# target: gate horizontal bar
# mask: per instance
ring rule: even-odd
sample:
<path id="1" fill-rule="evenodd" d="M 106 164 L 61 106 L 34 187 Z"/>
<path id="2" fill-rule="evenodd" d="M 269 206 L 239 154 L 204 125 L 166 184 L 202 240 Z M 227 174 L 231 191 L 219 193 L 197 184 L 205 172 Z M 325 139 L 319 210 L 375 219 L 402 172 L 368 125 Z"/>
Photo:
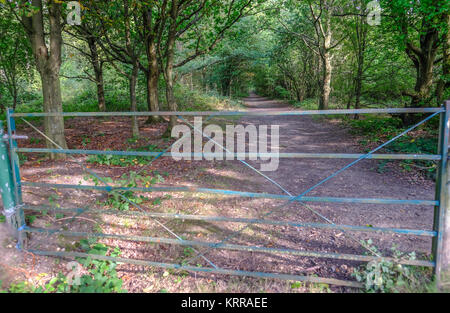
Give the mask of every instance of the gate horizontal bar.
<path id="1" fill-rule="evenodd" d="M 73 149 L 58 149 L 36 148 L 16 148 L 14 151 L 24 153 L 50 153 L 73 154 L 102 155 L 136 156 L 143 156 L 154 157 L 158 156 L 163 157 L 213 157 L 217 158 L 222 156 L 225 161 L 230 154 L 225 152 L 221 153 L 176 153 L 168 152 L 161 154 L 161 152 L 126 151 L 93 150 Z M 337 159 L 360 159 L 365 154 L 326 153 L 233 153 L 233 159 L 242 158 L 246 159 L 249 158 L 312 158 Z M 441 160 L 441 155 L 413 154 L 374 154 L 367 157 L 367 159 L 381 159 L 404 160 Z"/>
<path id="2" fill-rule="evenodd" d="M 292 196 L 275 194 L 262 193 L 242 192 L 238 191 L 204 188 L 186 186 L 180 187 L 125 187 L 113 187 L 105 186 L 83 185 L 57 184 L 30 182 L 23 181 L 21 186 L 38 187 L 42 187 L 68 189 L 91 190 L 96 190 L 110 192 L 114 190 L 121 191 L 155 192 L 181 192 L 202 193 L 221 194 L 229 196 L 236 196 L 252 198 L 260 198 L 275 199 L 290 200 L 296 197 Z M 399 205 L 425 205 L 434 206 L 439 205 L 439 201 L 433 200 L 426 200 L 410 199 L 412 200 L 395 199 L 361 198 L 322 197 L 321 197 L 304 196 L 295 200 L 298 202 L 321 202 L 344 203 L 386 204 Z"/>
<path id="3" fill-rule="evenodd" d="M 126 263 L 143 266 L 150 266 L 162 268 L 168 268 L 178 270 L 184 270 L 192 272 L 214 273 L 218 274 L 253 277 L 271 279 L 277 279 L 317 283 L 321 283 L 344 286 L 358 288 L 362 288 L 362 284 L 358 282 L 342 280 L 330 278 L 286 274 L 282 274 L 263 272 L 257 272 L 238 270 L 233 270 L 218 268 L 217 269 L 206 267 L 200 267 L 176 264 L 172 263 L 165 263 L 133 259 L 90 254 L 77 252 L 53 251 L 29 250 L 28 251 L 37 255 L 47 256 L 79 258 L 88 258 L 122 263 Z"/>
<path id="4" fill-rule="evenodd" d="M 10 115 L 13 117 L 47 117 L 52 116 L 75 117 L 97 117 L 120 116 L 195 116 L 270 116 L 282 116 L 315 115 L 346 114 L 378 114 L 401 113 L 428 113 L 443 112 L 446 110 L 442 108 L 386 108 L 384 109 L 345 109 L 323 110 L 308 110 L 302 111 L 298 110 L 284 111 L 260 111 L 256 112 L 252 111 L 178 111 L 134 112 L 63 112 L 41 113 L 14 113 Z"/>
<path id="5" fill-rule="evenodd" d="M 390 228 L 367 226 L 360 226 L 316 223 L 281 221 L 259 219 L 255 218 L 233 218 L 221 216 L 193 215 L 186 214 L 168 213 L 147 212 L 108 210 L 94 210 L 90 209 L 85 212 L 93 213 L 119 215 L 146 217 L 169 218 L 187 220 L 191 220 L 217 222 L 245 223 L 250 224 L 263 224 L 294 227 L 301 228 L 315 228 L 328 229 L 370 232 L 393 233 L 408 235 L 423 236 L 435 237 L 438 234 L 434 231 L 407 229 Z M 66 209 L 56 208 L 51 208 L 43 206 L 24 206 L 24 209 L 35 211 L 50 211 L 70 213 L 79 213 L 81 208 Z"/>
<path id="6" fill-rule="evenodd" d="M 268 253 L 288 254 L 309 257 L 338 259 L 367 262 L 381 259 L 380 257 L 360 255 L 346 254 L 325 252 L 313 251 L 306 251 L 291 249 L 270 248 L 257 246 L 246 246 L 233 244 L 219 243 L 221 242 L 215 243 L 202 241 L 182 240 L 156 237 L 136 236 L 120 235 L 100 233 L 75 232 L 52 230 L 41 228 L 34 228 L 26 227 L 23 231 L 31 233 L 50 233 L 58 231 L 58 235 L 70 237 L 84 237 L 105 238 L 109 238 L 121 240 L 126 240 L 164 244 L 169 244 L 185 246 L 195 246 L 219 249 L 242 251 Z M 435 263 L 424 260 L 395 260 L 389 257 L 386 257 L 382 259 L 396 262 L 400 264 L 432 267 Z"/>

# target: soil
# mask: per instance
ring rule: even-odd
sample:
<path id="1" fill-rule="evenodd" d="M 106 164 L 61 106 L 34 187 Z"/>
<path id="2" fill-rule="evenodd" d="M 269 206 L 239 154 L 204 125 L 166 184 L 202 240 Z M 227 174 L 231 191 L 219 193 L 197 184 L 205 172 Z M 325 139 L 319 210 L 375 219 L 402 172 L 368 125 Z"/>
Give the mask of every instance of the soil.
<path id="1" fill-rule="evenodd" d="M 340 231 L 267 225 L 251 225 L 243 230 L 244 224 L 160 219 L 165 226 L 186 239 L 213 242 L 219 242 L 238 231 L 239 235 L 232 237 L 228 243 L 314 251 L 359 254 L 367 252 L 357 241 L 371 239 L 384 255 L 390 255 L 393 243 L 401 251 L 428 255 L 431 249 L 431 240 L 425 237 L 386 234 L 352 232 L 350 236 Z M 353 292 L 351 288 L 311 285 L 294 285 L 286 281 L 208 274 L 190 273 L 124 264 L 119 264 L 118 271 L 128 292 L 319 292 L 324 291 Z M 140 206 L 146 211 L 270 219 L 274 220 L 325 223 L 323 219 L 297 202 L 279 208 L 281 201 L 257 198 L 242 198 L 194 192 L 165 194 L 154 192 L 144 194 L 147 198 Z M 312 196 L 371 198 L 416 199 L 434 200 L 434 184 L 431 180 L 418 179 L 396 169 L 383 173 L 377 172 L 378 160 L 363 160 L 306 195 Z M 256 172 L 237 161 L 175 161 L 170 158 L 159 158 L 144 170 L 144 175 L 154 175 L 156 171 L 168 174 L 157 186 L 187 186 L 282 194 L 281 190 Z M 264 115 L 225 122 L 230 123 L 265 125 L 280 125 L 280 152 L 310 152 L 363 153 L 358 136 L 352 135 L 339 121 L 318 119 L 308 116 L 276 116 Z M 225 250 L 210 250 L 198 247 L 210 261 L 221 268 L 306 275 L 352 280 L 352 271 L 361 263 L 339 260 Z M 310 202 L 309 207 L 336 224 L 432 230 L 434 207 L 411 205 L 342 204 Z M 49 213 L 43 216 L 39 215 L 31 225 L 35 227 L 61 227 L 63 222 L 67 230 L 174 238 L 152 219 L 90 213 L 79 216 L 74 220 Z M 68 146 L 75 149 L 101 149 L 124 150 L 130 147 L 128 139 L 132 137 L 129 120 L 125 118 L 98 119 L 74 118 L 66 121 Z M 280 159 L 278 170 L 264 173 L 296 196 L 352 161 L 343 159 Z M 60 271 L 65 272 L 65 260 L 37 256 L 18 252 L 5 232 L 0 229 L 1 250 L 4 281 L 8 282 L 19 279 L 40 280 L 44 283 Z M 86 157 L 78 156 L 74 159 L 48 161 L 40 155 L 30 155 L 21 168 L 22 180 L 64 184 L 92 184 L 78 163 L 86 161 Z M 107 207 L 105 193 L 80 190 L 24 187 L 24 202 L 33 205 L 59 205 L 65 208 L 87 206 L 101 210 Z M 169 263 L 177 263 L 192 259 L 196 254 L 187 247 L 110 239 L 101 239 L 103 243 L 121 248 L 121 257 Z M 29 240 L 30 247 L 46 250 L 73 250 L 77 238 L 64 238 L 32 235 Z M 161 148 L 167 147 L 172 141 L 159 139 L 165 128 L 164 124 L 148 125 L 140 118 L 141 138 L 132 145 L 154 144 Z M 278 101 L 253 95 L 243 100 L 249 111 L 293 110 L 289 106 Z M 143 166 L 124 167 L 88 164 L 89 168 L 102 176 L 117 179 L 129 171 L 139 171 Z M 18 124 L 18 133 L 37 137 L 30 128 Z M 43 147 L 43 142 L 32 141 L 19 144 L 28 147 Z M 209 266 L 202 258 L 195 258 L 190 265 Z M 258 169 L 261 161 L 248 161 Z M 210 123 L 224 123 L 222 119 L 212 119 Z"/>

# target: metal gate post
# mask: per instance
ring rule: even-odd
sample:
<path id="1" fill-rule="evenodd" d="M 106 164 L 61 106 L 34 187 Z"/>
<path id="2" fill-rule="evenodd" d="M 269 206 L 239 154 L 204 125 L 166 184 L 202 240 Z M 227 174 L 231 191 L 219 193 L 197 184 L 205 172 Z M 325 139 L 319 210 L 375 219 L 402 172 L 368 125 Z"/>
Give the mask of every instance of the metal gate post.
<path id="1" fill-rule="evenodd" d="M 15 120 L 11 115 L 14 111 L 8 107 L 6 111 L 7 129 L 8 132 L 7 137 L 9 152 L 9 158 L 10 168 L 13 185 L 13 191 L 15 206 L 15 215 L 17 231 L 17 238 L 18 240 L 17 247 L 20 251 L 24 247 L 26 239 L 26 235 L 23 230 L 23 228 L 26 224 L 25 223 L 25 217 L 24 212 L 22 206 L 22 195 L 20 174 L 20 170 L 19 159 L 17 154 L 15 150 L 17 148 L 16 135 L 16 131 Z"/>
<path id="2" fill-rule="evenodd" d="M 3 213 L 6 218 L 6 221 L 14 235 L 17 236 L 17 231 L 18 225 L 15 214 L 16 212 L 16 204 L 14 192 L 14 184 L 12 176 L 11 164 L 10 162 L 9 151 L 7 143 L 8 139 L 4 135 L 3 125 L 3 121 L 0 121 L 0 190 L 2 197 L 3 206 L 4 208 Z"/>
<path id="3" fill-rule="evenodd" d="M 446 213 L 448 213 L 447 200 L 448 202 L 447 183 L 448 152 L 449 142 L 449 128 L 450 106 L 450 101 L 445 101 L 444 106 L 445 111 L 440 116 L 438 152 L 442 158 L 437 169 L 436 190 L 436 198 L 439 202 L 439 206 L 435 207 L 434 216 L 434 223 L 433 228 L 436 232 L 437 236 L 433 238 L 432 250 L 433 258 L 435 262 L 435 271 L 434 271 L 437 287 L 441 287 L 444 254 L 449 253 L 449 247 L 444 247 L 444 234 Z"/>

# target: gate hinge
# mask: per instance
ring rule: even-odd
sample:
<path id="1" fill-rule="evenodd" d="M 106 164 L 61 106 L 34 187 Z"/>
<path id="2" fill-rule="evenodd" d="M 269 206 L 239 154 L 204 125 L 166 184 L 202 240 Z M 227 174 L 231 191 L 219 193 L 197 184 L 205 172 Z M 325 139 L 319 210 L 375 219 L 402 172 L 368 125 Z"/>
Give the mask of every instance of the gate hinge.
<path id="1" fill-rule="evenodd" d="M 17 135 L 13 134 L 12 137 L 12 139 L 17 140 L 25 139 L 29 139 L 29 137 L 25 135 Z M 10 139 L 8 134 L 6 134 L 2 136 L 3 141 L 4 140 L 8 140 Z"/>

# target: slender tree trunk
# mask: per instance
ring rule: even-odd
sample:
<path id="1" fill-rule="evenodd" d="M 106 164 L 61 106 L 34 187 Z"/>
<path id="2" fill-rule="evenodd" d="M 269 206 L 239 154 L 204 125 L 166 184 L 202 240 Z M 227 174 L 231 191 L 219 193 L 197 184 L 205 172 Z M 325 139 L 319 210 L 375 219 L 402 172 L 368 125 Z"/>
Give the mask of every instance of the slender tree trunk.
<path id="1" fill-rule="evenodd" d="M 356 55 L 357 59 L 357 70 L 355 82 L 355 109 L 359 109 L 360 107 L 362 84 L 364 70 L 364 66 L 366 46 L 366 40 L 367 36 L 368 26 L 366 22 L 366 18 L 362 16 L 358 16 L 360 17 L 356 17 L 356 43 L 355 43 L 357 51 Z M 357 119 L 359 118 L 359 114 L 355 114 L 354 118 Z M 365 11 L 365 6 L 362 2 L 361 4 Z"/>
<path id="2" fill-rule="evenodd" d="M 129 77 L 130 96 L 131 110 L 133 112 L 137 112 L 137 104 L 136 91 L 136 87 L 139 69 L 138 65 L 137 60 L 136 60 L 133 65 L 132 73 Z M 132 119 L 132 133 L 133 137 L 139 137 L 139 127 L 138 120 L 137 116 L 133 116 Z"/>
<path id="3" fill-rule="evenodd" d="M 346 108 L 349 109 L 351 109 L 351 105 L 354 94 L 353 90 L 351 90 L 349 94 L 349 95 Z"/>
<path id="4" fill-rule="evenodd" d="M 440 106 L 442 105 L 445 90 L 446 92 L 450 91 L 450 14 L 446 14 L 444 17 L 444 23 L 447 23 L 447 31 L 446 38 L 443 44 L 443 50 L 442 79 L 440 79 L 436 88 L 437 105 Z"/>
<path id="5" fill-rule="evenodd" d="M 157 53 L 156 31 L 154 28 L 152 12 L 153 9 L 152 4 L 149 8 L 145 8 L 143 12 L 143 19 L 145 31 L 145 42 L 148 65 L 146 73 L 147 83 L 147 100 L 148 110 L 154 112 L 159 112 L 158 84 L 160 74 L 158 66 Z M 145 123 L 155 123 L 161 120 L 160 116 L 150 116 Z"/>
<path id="6" fill-rule="evenodd" d="M 18 92 L 16 82 L 14 79 L 13 92 L 13 108 L 15 111 L 17 104 Z"/>
<path id="7" fill-rule="evenodd" d="M 357 74 L 355 82 L 355 109 L 359 109 L 360 107 L 361 94 L 362 84 L 363 66 L 364 58 L 363 53 L 360 52 L 360 54 L 358 57 L 358 65 Z M 357 119 L 359 118 L 359 114 L 355 114 L 353 119 Z"/>
<path id="8" fill-rule="evenodd" d="M 327 110 L 329 106 L 329 101 L 331 90 L 331 79 L 332 71 L 331 58 L 330 54 L 327 51 L 323 53 L 323 76 L 321 90 L 321 96 L 319 104 L 319 110 Z"/>
<path id="9" fill-rule="evenodd" d="M 332 45 L 331 15 L 333 9 L 327 1 L 323 3 L 326 8 L 326 13 L 321 5 L 319 15 L 316 16 L 312 4 L 309 5 L 314 22 L 313 22 L 317 38 L 317 48 L 320 55 L 321 62 L 318 63 L 318 67 L 322 66 L 322 72 L 319 71 L 319 85 L 320 89 L 319 110 L 328 110 L 331 91 L 332 65 L 332 55 L 331 51 L 334 47 Z"/>
<path id="10" fill-rule="evenodd" d="M 173 49 L 173 45 L 172 48 L 169 48 L 170 52 L 168 53 L 166 67 L 165 71 L 166 73 L 166 97 L 168 105 L 170 111 L 177 111 L 177 104 L 174 96 L 174 92 L 173 69 L 173 56 L 174 58 Z M 169 125 L 167 131 L 171 131 L 173 127 L 177 124 L 177 117 L 175 116 L 170 116 L 170 120 Z"/>
<path id="11" fill-rule="evenodd" d="M 149 42 L 147 49 L 148 66 L 147 81 L 147 103 L 149 111 L 155 112 L 159 111 L 158 86 L 159 76 L 160 75 L 157 60 L 156 47 L 154 42 Z M 155 123 L 160 121 L 162 119 L 158 116 L 150 116 L 146 123 Z"/>
<path id="12" fill-rule="evenodd" d="M 103 67 L 103 63 L 100 61 L 96 42 L 94 37 L 88 37 L 87 41 L 91 54 L 91 63 L 93 67 L 94 71 L 97 90 L 98 106 L 100 111 L 106 111 L 105 95 L 104 90 Z"/>
<path id="13" fill-rule="evenodd" d="M 175 52 L 176 30 L 176 25 L 178 13 L 178 0 L 172 0 L 172 3 L 170 15 L 171 20 L 168 33 L 167 44 L 166 62 L 164 70 L 165 77 L 166 83 L 166 98 L 168 106 L 170 111 L 177 111 L 177 104 L 174 95 L 173 65 Z M 164 135 L 166 136 L 170 136 L 172 129 L 177 123 L 177 116 L 170 116 L 169 124 Z"/>

